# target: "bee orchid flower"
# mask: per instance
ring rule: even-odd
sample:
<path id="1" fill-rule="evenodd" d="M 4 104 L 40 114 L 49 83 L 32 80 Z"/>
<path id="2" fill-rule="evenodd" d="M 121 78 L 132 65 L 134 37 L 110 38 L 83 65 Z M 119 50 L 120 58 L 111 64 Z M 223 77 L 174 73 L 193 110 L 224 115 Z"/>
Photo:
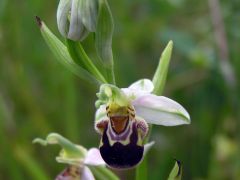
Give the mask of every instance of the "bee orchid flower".
<path id="1" fill-rule="evenodd" d="M 97 95 L 99 99 L 96 102 L 97 110 L 95 116 L 95 130 L 101 134 L 100 151 L 102 157 L 107 164 L 111 167 L 121 169 L 134 167 L 141 161 L 146 150 L 146 145 L 144 148 L 144 139 L 148 132 L 148 123 L 153 124 L 167 126 L 175 126 L 190 123 L 190 117 L 187 111 L 178 103 L 166 97 L 152 94 L 154 87 L 153 83 L 147 79 L 143 79 L 134 83 L 127 88 L 123 88 L 121 89 L 113 85 L 108 84 L 104 84 L 100 87 L 100 91 Z"/>
<path id="2" fill-rule="evenodd" d="M 104 167 L 105 163 L 101 157 L 101 156 L 98 149 L 96 148 L 91 148 L 88 150 L 82 146 L 71 143 L 70 141 L 60 135 L 55 133 L 52 133 L 47 136 L 46 140 L 40 139 L 41 138 L 37 138 L 32 142 L 36 143 L 40 143 L 40 144 L 45 146 L 49 144 L 59 144 L 63 148 L 60 153 L 56 158 L 57 162 L 62 163 L 68 164 L 67 168 L 62 171 L 55 179 L 58 180 L 75 180 L 79 179 L 86 180 L 93 180 L 95 179 L 92 172 L 91 173 L 90 167 Z"/>

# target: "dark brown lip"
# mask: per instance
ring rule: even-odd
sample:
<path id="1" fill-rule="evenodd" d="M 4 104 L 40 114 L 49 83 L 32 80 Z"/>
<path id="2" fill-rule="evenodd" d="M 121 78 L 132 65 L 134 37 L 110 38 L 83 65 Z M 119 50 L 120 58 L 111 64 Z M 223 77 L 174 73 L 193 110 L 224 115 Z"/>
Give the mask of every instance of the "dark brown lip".
<path id="1" fill-rule="evenodd" d="M 128 116 L 114 116 L 110 117 L 110 120 L 111 126 L 113 130 L 116 134 L 120 134 L 124 132 L 126 129 L 129 123 L 129 119 Z M 113 118 L 120 119 L 118 120 L 123 119 L 125 120 L 125 118 L 128 118 L 125 123 L 125 127 L 120 131 L 117 131 L 114 126 L 114 122 Z"/>

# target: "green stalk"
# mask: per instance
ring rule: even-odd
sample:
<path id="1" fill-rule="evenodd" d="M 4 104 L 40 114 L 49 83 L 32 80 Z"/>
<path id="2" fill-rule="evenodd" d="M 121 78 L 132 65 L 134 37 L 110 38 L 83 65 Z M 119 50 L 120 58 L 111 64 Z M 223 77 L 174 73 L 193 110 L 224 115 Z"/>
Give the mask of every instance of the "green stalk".
<path id="1" fill-rule="evenodd" d="M 111 171 L 105 167 L 98 167 L 100 166 L 96 167 L 90 166 L 89 167 L 93 173 L 97 180 L 119 180 L 119 178 Z"/>
<path id="2" fill-rule="evenodd" d="M 91 59 L 90 59 L 82 46 L 80 42 L 76 42 L 69 39 L 66 40 L 67 44 L 67 47 L 70 54 L 74 61 L 85 69 L 93 75 L 102 82 L 104 83 L 108 83 L 104 77 L 101 73 L 93 63 Z"/>
<path id="3" fill-rule="evenodd" d="M 148 175 L 147 162 L 147 155 L 146 155 L 140 165 L 137 167 L 136 172 L 136 180 L 146 180 L 148 179 Z"/>
<path id="4" fill-rule="evenodd" d="M 153 81 L 154 87 L 153 94 L 160 95 L 164 92 L 163 91 L 165 84 L 167 76 L 168 70 L 169 65 L 172 51 L 173 46 L 173 42 L 171 41 L 170 41 L 162 53 L 161 58 L 160 56 L 159 64 L 157 68 L 153 77 Z M 143 161 L 136 169 L 136 180 L 145 180 L 149 179 L 148 177 L 147 155 L 146 155 Z M 151 132 L 152 126 L 150 123 L 149 128 L 149 132 L 144 141 L 144 145 L 145 144 L 148 142 Z"/>
<path id="5" fill-rule="evenodd" d="M 148 158 L 148 154 L 146 154 L 143 160 L 140 165 L 136 168 L 136 180 L 147 180 L 148 178 L 148 171 L 147 164 Z M 152 129 L 152 124 L 149 124 L 149 131 L 147 135 L 144 140 L 144 144 L 148 143 Z"/>

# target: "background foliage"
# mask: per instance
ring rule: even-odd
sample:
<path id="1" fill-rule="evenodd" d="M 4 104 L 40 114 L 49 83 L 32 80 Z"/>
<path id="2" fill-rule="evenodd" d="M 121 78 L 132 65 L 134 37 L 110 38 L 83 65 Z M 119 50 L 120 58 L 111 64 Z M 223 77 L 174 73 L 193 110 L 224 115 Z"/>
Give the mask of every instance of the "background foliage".
<path id="1" fill-rule="evenodd" d="M 151 78 L 157 65 L 160 54 L 169 40 L 174 40 L 174 49 L 167 84 L 164 94 L 181 103 L 191 113 L 192 125 L 169 128 L 165 127 L 153 127 L 152 138 L 156 143 L 149 156 L 149 179 L 165 179 L 174 164 L 173 157 L 183 161 L 183 179 L 240 179 L 240 113 L 239 109 L 240 89 L 240 63 L 239 59 L 240 35 L 239 31 L 240 27 L 239 1 L 215 0 L 204 1 L 188 0 L 127 0 L 115 1 L 109 0 L 115 21 L 115 30 L 113 42 L 113 47 L 117 82 L 124 88 L 137 79 L 145 77 Z M 93 123 L 95 109 L 94 105 L 96 89 L 94 89 L 88 84 L 79 80 L 56 61 L 42 38 L 34 20 L 34 15 L 39 15 L 56 34 L 60 36 L 56 28 L 55 14 L 58 1 L 36 0 L 0 0 L 0 179 L 52 179 L 64 166 L 56 163 L 54 158 L 59 149 L 54 147 L 46 148 L 31 144 L 32 139 L 36 137 L 44 137 L 50 132 L 57 132 L 77 143 L 81 144 L 87 147 L 98 146 L 99 136 L 94 132 Z M 90 44 L 93 37 L 89 37 L 84 44 L 91 54 L 93 48 Z M 131 171 L 119 173 L 121 177 L 131 179 Z M 220 11 L 216 13 L 217 5 L 211 6 L 215 2 L 220 2 Z M 218 17 L 222 17 L 224 23 L 218 23 Z"/>

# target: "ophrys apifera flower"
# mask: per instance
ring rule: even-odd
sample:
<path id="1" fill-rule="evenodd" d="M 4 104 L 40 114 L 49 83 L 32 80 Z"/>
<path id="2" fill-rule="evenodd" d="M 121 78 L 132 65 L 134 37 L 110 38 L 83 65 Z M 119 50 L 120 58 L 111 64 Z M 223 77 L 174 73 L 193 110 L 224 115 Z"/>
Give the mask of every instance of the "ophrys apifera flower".
<path id="1" fill-rule="evenodd" d="M 68 164 L 67 168 L 62 171 L 55 179 L 58 180 L 75 180 L 79 179 L 84 180 L 93 180 L 95 179 L 93 174 L 90 169 L 90 167 L 94 168 L 95 167 L 99 167 L 103 168 L 105 164 L 97 148 L 91 148 L 88 150 L 82 146 L 74 144 L 65 138 L 60 135 L 55 133 L 52 133 L 47 136 L 46 140 L 45 140 L 38 138 L 34 140 L 34 143 L 39 143 L 42 145 L 54 144 L 58 144 L 63 148 L 60 152 L 59 156 L 56 157 L 57 162 L 62 163 Z"/>
<path id="2" fill-rule="evenodd" d="M 102 157 L 109 166 L 115 168 L 130 168 L 136 166 L 142 159 L 146 148 L 144 148 L 144 139 L 148 132 L 148 124 L 146 123 L 167 126 L 175 126 L 190 123 L 190 117 L 186 110 L 178 103 L 164 96 L 157 96 L 151 93 L 154 88 L 153 83 L 147 79 L 143 79 L 134 83 L 127 88 L 123 88 L 121 89 L 113 85 L 105 84 L 100 87 L 100 91 L 97 95 L 99 99 L 96 101 L 97 111 L 95 117 L 95 129 L 101 134 L 100 151 Z"/>

